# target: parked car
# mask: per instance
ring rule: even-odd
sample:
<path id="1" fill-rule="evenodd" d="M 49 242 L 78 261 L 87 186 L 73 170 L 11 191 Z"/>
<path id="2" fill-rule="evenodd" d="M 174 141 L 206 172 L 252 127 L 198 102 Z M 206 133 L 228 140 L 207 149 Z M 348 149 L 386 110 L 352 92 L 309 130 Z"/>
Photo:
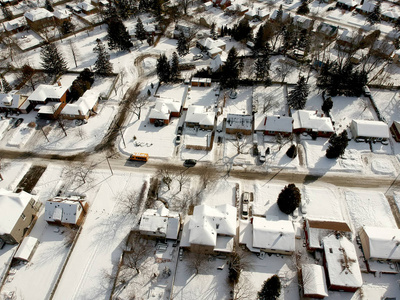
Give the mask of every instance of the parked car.
<path id="1" fill-rule="evenodd" d="M 246 219 L 248 219 L 249 209 L 249 204 L 243 203 L 242 206 L 242 219 L 248 220 Z"/>
<path id="2" fill-rule="evenodd" d="M 368 86 L 363 86 L 362 90 L 363 90 L 364 95 L 368 97 L 372 95 L 371 94 L 370 90 Z"/>
<path id="3" fill-rule="evenodd" d="M 178 135 L 182 135 L 183 131 L 183 126 L 178 126 L 177 133 Z"/>
<path id="4" fill-rule="evenodd" d="M 181 143 L 181 137 L 179 134 L 177 137 L 176 135 L 175 144 L 178 145 Z"/>
<path id="5" fill-rule="evenodd" d="M 203 58 L 203 54 L 197 54 L 193 56 L 193 59 L 194 61 L 199 60 Z"/>
<path id="6" fill-rule="evenodd" d="M 266 160 L 265 152 L 260 152 L 259 159 L 260 163 L 264 163 Z"/>
<path id="7" fill-rule="evenodd" d="M 185 160 L 183 165 L 186 167 L 194 167 L 196 165 L 197 161 L 193 159 L 189 159 Z"/>
<path id="8" fill-rule="evenodd" d="M 244 192 L 242 196 L 242 201 L 245 205 L 245 203 L 249 203 L 250 199 L 250 194 L 248 192 Z"/>
<path id="9" fill-rule="evenodd" d="M 21 126 L 19 125 L 23 122 L 23 118 L 18 118 L 14 124 L 15 129 L 16 127 Z"/>

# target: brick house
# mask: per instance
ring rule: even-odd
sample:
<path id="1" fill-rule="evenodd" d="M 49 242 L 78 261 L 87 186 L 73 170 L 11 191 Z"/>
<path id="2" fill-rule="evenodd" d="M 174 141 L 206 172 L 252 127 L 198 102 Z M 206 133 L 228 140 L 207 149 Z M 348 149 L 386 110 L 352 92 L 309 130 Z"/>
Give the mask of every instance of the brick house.
<path id="1" fill-rule="evenodd" d="M 29 11 L 24 14 L 26 20 L 29 27 L 32 29 L 37 31 L 49 26 L 53 26 L 54 24 L 54 18 L 53 14 L 44 8 L 37 8 Z"/>

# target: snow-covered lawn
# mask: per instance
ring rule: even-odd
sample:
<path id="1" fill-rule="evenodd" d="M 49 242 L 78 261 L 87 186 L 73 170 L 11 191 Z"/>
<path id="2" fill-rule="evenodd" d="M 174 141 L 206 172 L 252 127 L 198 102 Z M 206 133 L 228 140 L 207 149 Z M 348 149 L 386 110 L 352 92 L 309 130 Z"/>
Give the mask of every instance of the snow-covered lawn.
<path id="1" fill-rule="evenodd" d="M 267 87 L 260 85 L 254 87 L 253 92 L 253 104 L 258 104 L 257 107 L 258 112 L 257 115 L 266 115 L 263 113 L 264 103 L 265 101 L 269 101 L 270 98 L 272 103 L 271 103 L 270 107 L 266 112 L 267 115 L 283 115 L 287 114 L 285 94 L 284 93 L 284 87 L 281 85 L 272 85 Z"/>
<path id="2" fill-rule="evenodd" d="M 12 137 L 8 142 L 7 145 L 11 147 L 22 148 L 28 141 L 33 135 L 35 132 L 35 128 L 28 127 L 26 123 L 24 125 L 24 123 L 19 126 L 18 130 Z"/>
<path id="3" fill-rule="evenodd" d="M 388 227 L 397 228 L 397 226 L 389 204 L 384 194 L 380 192 L 365 190 L 357 190 L 353 189 L 351 190 L 344 190 L 345 198 L 348 210 L 356 233 L 358 233 L 362 226 Z"/>
<path id="4" fill-rule="evenodd" d="M 197 105 L 205 107 L 209 107 L 209 106 L 213 107 L 217 104 L 219 89 L 219 87 L 215 85 L 210 86 L 212 87 L 201 87 L 191 86 L 189 92 L 188 90 L 186 101 L 184 107 L 186 108 L 192 105 Z"/>
<path id="5" fill-rule="evenodd" d="M 230 181 L 223 178 L 217 178 L 214 182 L 210 183 L 205 190 L 203 190 L 202 200 L 202 204 L 205 204 L 213 207 L 218 205 L 227 204 L 235 206 L 236 192 L 235 183 Z"/>
<path id="6" fill-rule="evenodd" d="M 232 99 L 229 97 L 230 91 L 226 91 L 226 100 L 224 110 L 224 115 L 231 114 L 247 115 L 251 115 L 252 109 L 252 87 L 238 87 L 240 88 L 236 89 L 237 95 L 236 99 Z"/>
<path id="7" fill-rule="evenodd" d="M 183 84 L 175 84 L 171 85 L 162 85 L 158 88 L 157 95 L 163 98 L 168 98 L 178 102 L 182 104 L 183 106 L 185 99 L 185 98 L 187 91 L 188 86 Z"/>

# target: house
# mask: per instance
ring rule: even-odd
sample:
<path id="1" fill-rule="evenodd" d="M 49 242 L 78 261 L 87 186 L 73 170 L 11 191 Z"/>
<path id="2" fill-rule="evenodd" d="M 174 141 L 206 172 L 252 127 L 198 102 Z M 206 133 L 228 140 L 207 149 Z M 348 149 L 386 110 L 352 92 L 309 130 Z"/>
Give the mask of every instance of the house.
<path id="1" fill-rule="evenodd" d="M 191 80 L 191 86 L 206 87 L 210 87 L 211 85 L 211 78 L 203 78 L 193 77 Z"/>
<path id="2" fill-rule="evenodd" d="M 374 10 L 375 6 L 375 4 L 370 1 L 364 1 L 361 7 L 357 7 L 356 10 L 358 12 L 361 14 L 366 15 L 370 13 Z"/>
<path id="3" fill-rule="evenodd" d="M 386 141 L 389 137 L 389 128 L 387 124 L 382 121 L 357 120 L 356 120 L 352 120 L 350 126 L 350 130 L 354 139 L 357 141 Z"/>
<path id="4" fill-rule="evenodd" d="M 28 113 L 32 110 L 33 106 L 28 100 L 27 102 L 28 96 L 24 95 L 18 94 L 18 91 L 14 90 L 6 94 L 2 93 L 0 93 L 0 112 L 19 113 L 24 114 Z"/>
<path id="5" fill-rule="evenodd" d="M 347 238 L 342 236 L 339 234 L 331 234 L 323 239 L 324 253 L 324 265 L 327 276 L 327 284 L 329 289 L 333 290 L 351 292 L 355 292 L 363 285 L 363 281 L 358 260 L 358 257 L 354 245 Z"/>
<path id="6" fill-rule="evenodd" d="M 280 253 L 278 254 L 291 255 L 295 250 L 295 231 L 292 222 L 287 220 L 267 220 L 266 218 L 254 216 L 251 222 L 240 220 L 239 231 L 239 244 L 245 245 L 250 251 L 255 252 Z"/>
<path id="7" fill-rule="evenodd" d="M 249 11 L 249 7 L 248 7 L 244 5 L 238 4 L 234 4 L 236 5 L 232 5 L 226 8 L 225 13 L 226 14 L 234 15 L 235 14 L 238 16 L 243 16 Z M 246 19 L 246 16 L 245 17 Z"/>
<path id="8" fill-rule="evenodd" d="M 223 10 L 230 6 L 231 6 L 231 0 L 212 0 L 212 4 L 213 2 L 214 6 L 217 6 Z"/>
<path id="9" fill-rule="evenodd" d="M 227 116 L 225 126 L 226 124 L 226 133 L 229 134 L 234 134 L 241 133 L 245 135 L 249 135 L 252 133 L 253 129 L 253 118 L 251 115 L 229 114 Z"/>
<path id="10" fill-rule="evenodd" d="M 30 28 L 34 30 L 39 31 L 44 28 L 50 26 L 54 26 L 54 18 L 53 13 L 50 12 L 44 8 L 36 8 L 29 11 L 25 12 L 24 16 Z"/>
<path id="11" fill-rule="evenodd" d="M 180 228 L 180 216 L 178 212 L 171 211 L 162 205 L 157 209 L 148 209 L 143 212 L 140 222 L 139 229 L 140 233 L 148 237 L 160 238 L 176 240 L 178 236 Z"/>
<path id="12" fill-rule="evenodd" d="M 202 204 L 204 205 L 194 206 L 193 216 L 187 216 L 184 226 L 180 246 L 191 250 L 189 251 L 210 254 L 216 252 L 220 252 L 229 253 L 233 251 L 234 241 L 236 233 L 236 222 L 237 210 L 234 206 L 226 204 L 220 205 L 213 207 Z"/>
<path id="13" fill-rule="evenodd" d="M 371 54 L 386 59 L 390 58 L 396 50 L 395 46 L 389 41 L 385 39 L 385 40 L 380 39 L 380 40 L 375 41 L 371 49 Z"/>
<path id="14" fill-rule="evenodd" d="M 204 10 L 208 11 L 209 10 L 213 7 L 213 3 L 210 1 L 208 2 L 206 2 L 201 5 L 203 6 Z"/>
<path id="15" fill-rule="evenodd" d="M 336 6 L 341 8 L 347 10 L 351 11 L 354 10 L 359 3 L 355 0 L 338 0 L 336 4 Z"/>
<path id="16" fill-rule="evenodd" d="M 194 29 L 192 25 L 189 23 L 185 24 L 176 24 L 175 29 L 173 33 L 173 38 L 177 39 L 183 34 L 185 38 L 189 38 L 194 33 Z"/>
<path id="17" fill-rule="evenodd" d="M 62 225 L 75 225 L 80 226 L 86 213 L 88 209 L 88 203 L 84 200 L 76 196 L 71 197 L 56 197 L 50 200 L 46 201 L 45 208 L 45 219 L 49 224 Z"/>
<path id="18" fill-rule="evenodd" d="M 290 18 L 291 18 L 290 13 L 285 12 L 287 11 L 282 11 L 281 19 L 279 21 L 278 19 L 279 13 L 278 15 L 279 10 L 274 10 L 270 17 L 270 21 L 273 22 L 284 23 L 289 22 Z"/>
<path id="19" fill-rule="evenodd" d="M 383 20 L 390 22 L 394 22 L 400 17 L 399 12 L 399 11 L 392 8 L 383 12 L 382 12 L 381 16 Z M 396 8 L 397 8 L 397 6 L 393 7 Z"/>
<path id="20" fill-rule="evenodd" d="M 313 264 L 303 264 L 301 268 L 301 276 L 303 284 L 303 296 L 311 298 L 322 299 L 328 297 L 328 293 L 325 274 L 323 267 L 319 265 Z"/>
<path id="21" fill-rule="evenodd" d="M 57 85 L 48 85 L 40 84 L 35 90 L 28 98 L 28 101 L 32 103 L 34 105 L 44 105 L 50 102 L 59 102 L 66 103 L 66 99 L 68 88 L 63 86 Z"/>
<path id="22" fill-rule="evenodd" d="M 313 20 L 304 16 L 299 15 L 295 15 L 293 19 L 293 24 L 297 26 L 298 28 L 308 30 L 312 30 L 314 24 Z"/>
<path id="23" fill-rule="evenodd" d="M 250 21 L 253 20 L 263 21 L 267 19 L 269 16 L 269 12 L 265 9 L 257 8 L 259 9 L 254 9 L 247 11 L 244 15 L 245 18 Z"/>
<path id="24" fill-rule="evenodd" d="M 22 191 L 18 193 L 14 193 L 4 189 L 0 189 L 0 239 L 9 244 L 16 244 L 21 242 L 26 232 L 30 227 L 37 213 L 37 209 L 35 206 L 36 201 L 32 195 Z"/>
<path id="25" fill-rule="evenodd" d="M 75 119 L 85 120 L 89 119 L 90 115 L 96 114 L 96 110 L 98 106 L 99 97 L 87 91 L 83 96 L 73 103 L 69 103 L 65 105 L 61 112 L 62 119 L 76 120 Z"/>
<path id="26" fill-rule="evenodd" d="M 186 115 L 185 123 L 187 127 L 204 129 L 205 130 L 213 130 L 215 122 L 216 114 L 215 112 L 211 111 L 205 111 L 205 108 L 201 106 L 194 105 L 190 106 L 189 105 Z"/>
<path id="27" fill-rule="evenodd" d="M 364 255 L 366 260 L 382 260 L 394 262 L 400 262 L 400 229 L 394 228 L 386 228 L 367 226 L 363 226 L 360 231 L 359 234 L 360 239 Z"/>
<path id="28" fill-rule="evenodd" d="M 146 33 L 146 37 L 154 37 L 156 34 L 156 25 L 154 24 L 142 24 L 144 25 L 144 29 Z M 132 26 L 128 31 L 129 35 L 133 38 L 136 38 L 136 26 Z"/>
<path id="29" fill-rule="evenodd" d="M 395 52 L 393 54 L 393 62 L 397 64 L 398 66 L 400 63 L 400 48 L 399 50 L 395 50 Z"/>
<path id="30" fill-rule="evenodd" d="M 306 243 L 306 247 L 308 251 L 322 250 L 323 246 L 322 242 L 323 238 L 331 234 L 336 233 L 347 234 L 351 234 L 351 229 L 347 223 L 343 220 L 334 220 L 316 219 L 306 218 L 304 222 L 304 230 Z"/>
<path id="31" fill-rule="evenodd" d="M 27 25 L 26 20 L 24 16 L 22 16 L 17 18 L 16 18 L 6 22 L 3 22 L 3 28 L 8 32 L 15 34 L 15 33 L 23 31 L 27 29 Z"/>
<path id="32" fill-rule="evenodd" d="M 317 28 L 316 33 L 318 35 L 323 38 L 327 40 L 331 40 L 335 39 L 338 34 L 338 27 L 327 23 L 322 22 Z"/>
<path id="33" fill-rule="evenodd" d="M 393 121 L 393 122 L 390 128 L 390 131 L 392 135 L 396 142 L 400 142 L 400 122 L 398 121 Z"/>
<path id="34" fill-rule="evenodd" d="M 274 136 L 279 134 L 286 137 L 291 135 L 293 130 L 293 118 L 285 116 L 274 115 L 272 116 L 263 116 L 257 119 L 257 125 L 255 131 L 262 131 L 264 135 L 269 135 Z"/>
<path id="35" fill-rule="evenodd" d="M 159 98 L 156 102 L 154 107 L 150 110 L 149 117 L 149 119 L 150 123 L 154 124 L 160 122 L 161 122 L 166 125 L 168 125 L 171 119 L 171 117 L 180 117 L 181 109 L 181 103 L 178 102 L 171 99 L 165 98 Z"/>
<path id="36" fill-rule="evenodd" d="M 226 43 L 223 41 L 218 39 L 214 40 L 210 38 L 200 39 L 196 44 L 196 47 L 203 51 L 208 52 L 206 53 L 210 56 L 209 57 L 213 58 L 219 54 L 222 54 L 223 50 L 224 52 L 226 48 Z"/>
<path id="37" fill-rule="evenodd" d="M 334 132 L 334 130 L 331 119 L 320 114 L 316 111 L 297 110 L 292 114 L 293 122 L 293 133 L 301 133 L 305 132 L 313 136 L 317 137 L 330 137 Z"/>
<path id="38" fill-rule="evenodd" d="M 97 9 L 95 6 L 88 2 L 84 2 L 86 1 L 82 2 L 81 2 L 76 5 L 84 14 L 89 15 L 96 13 Z"/>
<path id="39" fill-rule="evenodd" d="M 65 10 L 55 9 L 53 13 L 55 22 L 59 25 L 63 24 L 63 22 L 70 21 L 71 21 L 71 14 L 68 10 L 64 9 Z"/>
<path id="40" fill-rule="evenodd" d="M 350 51 L 355 49 L 358 47 L 364 36 L 361 34 L 355 31 L 344 30 L 342 34 L 340 35 L 336 41 L 337 44 L 342 47 L 338 49 L 344 50 L 348 50 Z"/>
<path id="41" fill-rule="evenodd" d="M 17 251 L 14 256 L 14 260 L 15 259 L 22 261 L 29 262 L 31 259 L 36 249 L 39 244 L 39 240 L 36 238 L 29 236 L 24 238 Z"/>

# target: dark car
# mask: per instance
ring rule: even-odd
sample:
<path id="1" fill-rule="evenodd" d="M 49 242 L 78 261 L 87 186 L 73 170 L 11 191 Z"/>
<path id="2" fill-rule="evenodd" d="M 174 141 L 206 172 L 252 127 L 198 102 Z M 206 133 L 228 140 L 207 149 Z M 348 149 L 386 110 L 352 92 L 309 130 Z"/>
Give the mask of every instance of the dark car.
<path id="1" fill-rule="evenodd" d="M 177 133 L 178 135 L 182 135 L 183 131 L 183 126 L 178 126 Z"/>
<path id="2" fill-rule="evenodd" d="M 23 122 L 23 118 L 18 118 L 14 124 L 15 129 L 16 127 L 21 126 L 19 125 Z"/>
<path id="3" fill-rule="evenodd" d="M 185 160 L 183 165 L 186 167 L 194 167 L 196 165 L 197 161 L 193 159 L 189 159 Z"/>

